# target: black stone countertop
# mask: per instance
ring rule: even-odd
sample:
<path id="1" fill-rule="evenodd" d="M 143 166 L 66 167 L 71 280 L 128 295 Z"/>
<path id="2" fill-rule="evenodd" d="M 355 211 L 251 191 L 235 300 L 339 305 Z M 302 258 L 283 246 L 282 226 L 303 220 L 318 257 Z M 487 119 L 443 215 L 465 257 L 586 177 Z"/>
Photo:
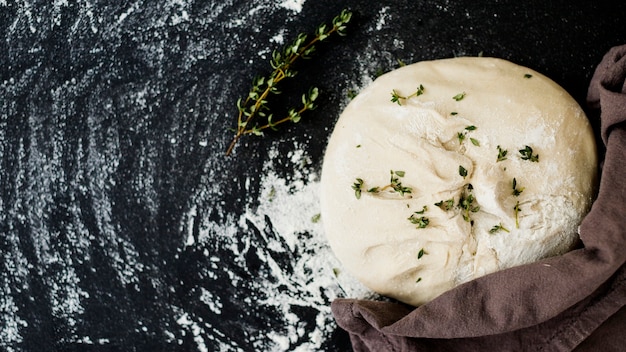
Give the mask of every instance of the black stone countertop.
<path id="1" fill-rule="evenodd" d="M 594 67 L 610 47 L 626 43 L 626 3 L 550 1 L 385 1 L 373 2 L 317 0 L 223 1 L 168 0 L 164 1 L 1 1 L 0 9 L 0 351 L 349 351 L 347 336 L 335 326 L 328 305 L 334 297 L 368 295 L 343 274 L 324 241 L 321 223 L 315 220 L 322 155 L 329 134 L 351 91 L 357 92 L 379 74 L 406 62 L 479 54 L 504 58 L 544 73 L 566 88 L 582 104 Z M 270 52 L 337 15 L 344 6 L 355 12 L 346 37 L 332 38 L 323 44 L 316 56 L 299 67 L 298 79 L 285 85 L 275 107 L 287 106 L 313 84 L 321 89 L 320 108 L 304 115 L 300 123 L 262 137 L 246 137 L 229 158 L 224 155 L 235 125 L 237 97 L 247 94 L 253 76 L 268 73 Z"/>

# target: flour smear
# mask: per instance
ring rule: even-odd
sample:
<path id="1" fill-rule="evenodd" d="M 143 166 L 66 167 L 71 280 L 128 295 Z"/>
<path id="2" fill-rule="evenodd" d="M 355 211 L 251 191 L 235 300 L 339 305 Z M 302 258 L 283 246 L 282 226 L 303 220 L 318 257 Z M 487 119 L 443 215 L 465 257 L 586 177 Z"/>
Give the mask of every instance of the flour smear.
<path id="1" fill-rule="evenodd" d="M 218 228 L 207 219 L 203 220 L 205 231 L 199 235 L 197 244 L 190 233 L 185 245 L 196 245 L 215 240 L 215 233 L 223 234 L 222 238 L 233 243 L 224 245 L 232 251 L 236 265 L 243 268 L 249 265 L 246 253 L 253 251 L 262 263 L 269 268 L 269 273 L 244 284 L 233 270 L 230 274 L 236 286 L 254 293 L 255 297 L 245 299 L 243 303 L 275 312 L 283 321 L 260 332 L 250 340 L 259 339 L 256 348 L 266 351 L 319 351 L 337 328 L 330 310 L 330 303 L 337 297 L 369 298 L 374 297 L 372 293 L 344 271 L 327 244 L 323 229 L 323 219 L 319 218 L 319 172 L 313 168 L 305 146 L 295 142 L 289 148 L 288 165 L 280 165 L 292 171 L 291 175 L 280 177 L 274 161 L 286 149 L 284 144 L 272 146 L 263 168 L 258 202 L 253 199 L 249 200 L 244 213 L 238 218 L 231 218 L 225 226 Z M 191 320 L 188 313 L 182 313 L 178 323 L 195 335 L 200 350 L 206 348 L 199 325 L 207 326 Z M 222 314 L 221 303 L 207 291 L 208 300 L 204 301 L 215 314 Z M 205 269 L 210 273 L 220 270 L 222 258 L 210 258 L 214 264 Z M 241 238 L 242 233 L 250 233 L 257 229 L 262 239 Z M 310 312 L 315 312 L 313 324 L 305 323 L 304 318 L 311 320 Z M 284 257 L 289 259 L 289 270 L 285 269 Z M 309 313 L 304 317 L 298 312 L 305 308 Z"/>
<path id="2" fill-rule="evenodd" d="M 122 200 L 135 200 L 145 211 L 130 214 L 147 223 L 158 218 L 163 182 L 182 179 L 188 175 L 163 175 L 164 160 L 193 156 L 193 148 L 215 148 L 210 131 L 198 138 L 203 112 L 212 111 L 217 122 L 234 110 L 230 78 L 242 72 L 229 63 L 240 54 L 240 48 L 229 44 L 246 40 L 249 31 L 260 32 L 264 23 L 281 19 L 285 22 L 268 35 L 267 42 L 252 41 L 253 61 L 261 59 L 293 36 L 291 23 L 306 12 L 305 0 L 274 0 L 262 3 L 210 2 L 203 7 L 191 1 L 171 0 L 154 5 L 141 1 L 114 5 L 93 1 L 72 5 L 67 1 L 59 0 L 37 9 L 31 2 L 17 2 L 15 19 L 8 28 L 12 56 L 22 52 L 14 43 L 42 43 L 51 38 L 73 50 L 68 62 L 36 62 L 0 81 L 8 100 L 34 93 L 29 111 L 23 130 L 10 128 L 13 115 L 9 107 L 0 114 L 0 148 L 14 144 L 13 163 L 3 167 L 15 196 L 10 202 L 0 198 L 0 219 L 4 225 L 3 270 L 0 274 L 0 350 L 21 351 L 24 344 L 57 343 L 59 348 L 113 348 L 148 342 L 174 350 L 221 351 L 321 351 L 337 330 L 329 305 L 337 297 L 369 298 L 373 294 L 344 272 L 327 244 L 319 217 L 319 170 L 311 164 L 306 144 L 284 142 L 271 147 L 260 176 L 246 180 L 250 193 L 260 197 L 242 200 L 242 213 L 226 212 L 225 170 L 223 150 L 213 150 L 207 158 L 203 184 L 180 211 L 183 215 L 170 233 L 130 232 Z M 369 83 L 374 72 L 395 62 L 389 53 L 381 49 L 375 32 L 394 20 L 389 8 L 381 8 L 371 26 L 365 29 L 369 43 L 354 59 L 358 74 L 345 77 L 345 86 L 357 91 Z M 200 86 L 192 78 L 207 59 L 225 70 Z M 100 317 L 99 305 L 125 310 L 118 326 L 102 325 L 116 313 Z M 153 126 L 153 117 L 166 106 L 172 125 Z M 288 152 L 287 168 L 294 171 L 286 177 L 274 163 L 277 155 Z M 117 87 L 114 100 L 107 79 L 119 74 L 126 83 Z M 129 151 L 120 143 L 130 134 L 144 143 Z M 69 77 L 45 74 L 63 71 L 65 64 L 77 64 Z M 115 56 L 131 57 L 137 65 L 129 68 Z M 134 162 L 130 174 L 119 174 L 130 157 Z M 171 262 L 160 263 L 152 253 L 166 253 Z M 63 218 L 57 221 L 54 211 L 63 205 Z M 185 282 L 176 275 L 179 269 L 190 275 Z M 163 245 L 143 238 L 171 239 Z M 46 329 L 49 321 L 54 321 L 54 337 Z M 197 33 L 181 40 L 174 33 Z M 50 35 L 52 30 L 66 30 L 62 36 Z M 74 121 L 83 121 L 83 128 L 74 130 Z M 127 193 L 115 193 L 123 181 Z M 107 283 L 91 282 L 106 274 Z M 43 49 L 34 46 L 28 55 L 35 55 Z M 205 104 L 206 110 L 190 108 L 195 104 Z M 262 270 L 251 269 L 250 257 Z M 167 80 L 174 75 L 189 82 Z M 8 2 L 0 0 L 0 7 L 7 7 Z M 214 99 L 204 99 L 208 91 Z"/>
<path id="3" fill-rule="evenodd" d="M 249 188 L 252 182 L 259 182 L 258 199 L 249 199 L 242 215 L 219 227 L 208 219 L 202 220 L 207 233 L 199 236 L 199 241 L 215 241 L 213 233 L 226 233 L 222 238 L 236 238 L 241 231 L 247 233 L 256 228 L 262 237 L 262 245 L 254 250 L 256 255 L 271 271 L 267 278 L 263 277 L 248 283 L 248 289 L 258 295 L 245 302 L 263 307 L 281 315 L 284 320 L 277 326 L 268 327 L 249 339 L 258 341 L 256 348 L 265 351 L 279 352 L 288 351 L 320 351 L 338 328 L 332 316 L 330 305 L 335 298 L 342 297 L 369 299 L 381 298 L 365 287 L 347 272 L 333 254 L 326 240 L 323 228 L 324 219 L 319 217 L 320 170 L 312 165 L 307 151 L 308 145 L 295 142 L 274 143 L 268 152 L 262 173 L 258 178 L 245 180 Z M 372 23 L 365 31 L 371 34 L 365 50 L 356 54 L 355 61 L 357 75 L 346 78 L 345 86 L 357 93 L 371 83 L 376 72 L 382 67 L 393 67 L 397 61 L 389 52 L 376 50 L 380 43 L 375 33 L 393 19 L 388 7 L 381 7 Z M 255 245 L 254 239 L 243 239 L 244 245 L 226 244 L 233 252 L 237 266 L 246 266 L 246 255 Z M 202 331 L 198 330 L 198 322 L 192 322 L 184 312 L 179 322 L 191 331 L 203 351 Z M 297 14 L 302 10 L 303 0 L 284 0 L 278 5 Z M 304 323 L 298 312 L 304 308 L 316 314 L 313 325 Z M 278 31 L 267 45 L 278 44 L 290 40 L 285 37 L 285 31 Z M 291 258 L 291 270 L 285 270 L 279 261 L 282 256 Z M 288 153 L 288 165 L 276 165 L 275 161 L 283 153 Z M 212 302 L 212 309 L 217 315 L 223 312 Z M 232 273 L 234 284 L 241 287 L 236 274 Z M 292 170 L 290 175 L 280 174 L 279 170 Z M 187 244 L 193 244 L 193 235 L 189 234 Z M 230 346 L 223 345 L 223 351 L 229 350 Z M 217 270 L 218 265 L 206 271 Z M 270 234 L 263 230 L 270 228 Z M 342 104 L 347 104 L 347 98 Z"/>

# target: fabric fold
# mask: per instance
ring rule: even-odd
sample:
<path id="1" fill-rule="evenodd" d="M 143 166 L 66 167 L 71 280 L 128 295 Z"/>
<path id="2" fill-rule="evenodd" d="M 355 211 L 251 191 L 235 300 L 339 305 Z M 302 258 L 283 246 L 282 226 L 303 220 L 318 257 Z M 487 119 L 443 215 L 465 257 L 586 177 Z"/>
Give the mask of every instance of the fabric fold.
<path id="1" fill-rule="evenodd" d="M 331 306 L 338 325 L 350 333 L 355 351 L 427 351 L 447 350 L 462 351 L 495 350 L 515 350 L 570 351 L 583 341 L 626 304 L 626 285 L 623 265 L 626 260 L 626 229 L 623 224 L 626 210 L 626 182 L 623 176 L 626 171 L 626 50 L 626 45 L 613 48 L 603 57 L 591 80 L 588 93 L 589 106 L 600 111 L 600 131 L 606 150 L 597 199 L 581 225 L 580 232 L 583 248 L 538 262 L 497 272 L 472 281 L 448 291 L 427 304 L 419 307 L 410 307 L 399 303 L 344 299 L 335 300 Z"/>
<path id="2" fill-rule="evenodd" d="M 598 65 L 590 82 L 587 98 L 587 105 L 593 109 L 598 109 L 602 112 L 601 123 L 601 134 L 603 143 L 607 145 L 608 132 L 612 126 L 616 125 L 626 120 L 626 45 L 611 48 L 604 56 L 600 64 Z"/>

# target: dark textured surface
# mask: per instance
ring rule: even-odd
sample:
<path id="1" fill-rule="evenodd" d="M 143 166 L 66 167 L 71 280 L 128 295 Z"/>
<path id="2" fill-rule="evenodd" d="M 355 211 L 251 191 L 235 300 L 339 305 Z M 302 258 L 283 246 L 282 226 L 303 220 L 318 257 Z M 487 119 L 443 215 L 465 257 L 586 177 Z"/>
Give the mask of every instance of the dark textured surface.
<path id="1" fill-rule="evenodd" d="M 0 1 L 0 349 L 8 351 L 143 351 L 156 350 L 197 351 L 349 351 L 346 335 L 334 327 L 328 302 L 346 293 L 334 280 L 333 273 L 310 263 L 329 254 L 317 225 L 281 227 L 285 216 L 297 222 L 299 209 L 264 208 L 264 182 L 284 182 L 295 198 L 317 183 L 325 142 L 350 90 L 357 91 L 379 73 L 398 67 L 398 59 L 407 62 L 464 55 L 498 56 L 543 72 L 565 87 L 582 105 L 592 71 L 608 48 L 626 42 L 626 5 L 591 2 L 576 7 L 571 1 L 495 1 L 487 5 L 472 1 L 406 1 L 370 3 L 305 0 L 302 9 L 289 10 L 281 1 L 267 2 L 140 1 L 17 1 Z M 265 137 L 244 139 L 230 158 L 223 155 L 231 136 L 237 97 L 245 94 L 252 77 L 268 70 L 267 57 L 272 49 L 338 14 L 344 5 L 356 12 L 347 37 L 332 39 L 321 47 L 316 58 L 299 67 L 298 81 L 285 86 L 277 106 L 287 105 L 313 83 L 321 88 L 320 108 L 305 116 L 301 123 Z"/>

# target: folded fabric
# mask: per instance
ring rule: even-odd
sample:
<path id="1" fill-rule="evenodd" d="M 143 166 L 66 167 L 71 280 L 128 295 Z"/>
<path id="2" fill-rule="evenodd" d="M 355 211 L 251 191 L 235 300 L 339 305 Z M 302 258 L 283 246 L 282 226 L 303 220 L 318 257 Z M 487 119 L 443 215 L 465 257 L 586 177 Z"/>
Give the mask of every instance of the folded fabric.
<path id="1" fill-rule="evenodd" d="M 560 256 L 490 274 L 457 287 L 421 307 L 413 307 L 398 303 L 349 299 L 337 299 L 332 304 L 332 311 L 339 326 L 348 332 L 355 351 L 574 351 L 611 351 L 624 350 L 626 345 L 626 239 L 626 126 L 626 45 L 612 48 L 604 57 L 596 69 L 588 90 L 588 106 L 598 111 L 601 140 L 606 149 L 602 166 L 598 197 L 580 226 L 581 248 Z"/>

